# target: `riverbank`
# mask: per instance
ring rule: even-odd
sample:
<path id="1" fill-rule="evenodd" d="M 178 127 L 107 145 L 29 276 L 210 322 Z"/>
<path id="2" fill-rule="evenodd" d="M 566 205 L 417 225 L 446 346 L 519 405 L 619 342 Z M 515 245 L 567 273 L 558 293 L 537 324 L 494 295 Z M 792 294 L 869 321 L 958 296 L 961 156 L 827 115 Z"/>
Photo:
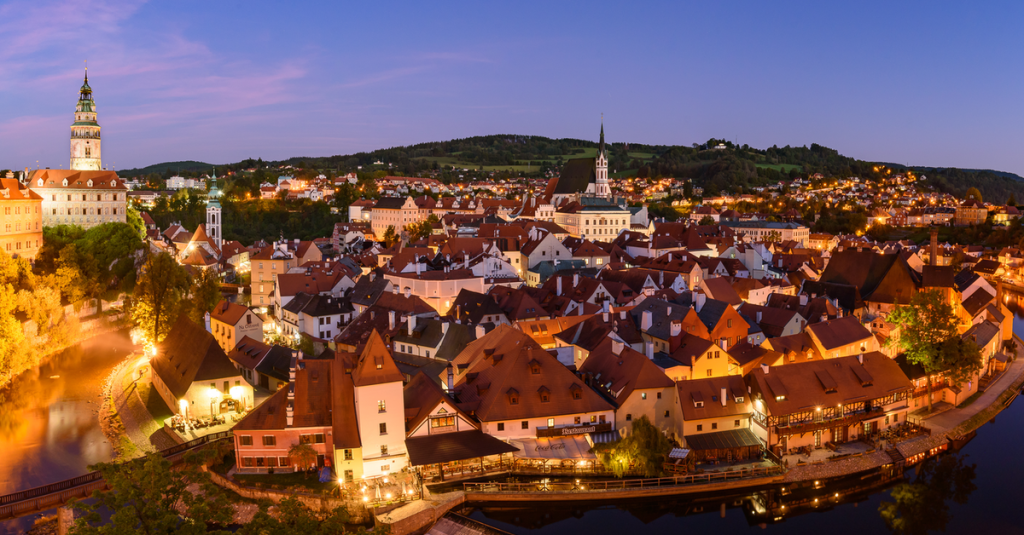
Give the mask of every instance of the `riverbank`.
<path id="1" fill-rule="evenodd" d="M 130 458 L 166 449 L 178 444 L 164 429 L 162 423 L 163 418 L 169 415 L 169 411 L 162 399 L 149 399 L 156 394 L 152 390 L 150 379 L 151 369 L 145 356 L 138 353 L 132 353 L 111 370 L 104 385 L 104 404 L 100 422 L 105 434 L 114 446 L 119 458 Z M 153 410 L 159 410 L 163 408 L 168 414 L 152 414 Z"/>

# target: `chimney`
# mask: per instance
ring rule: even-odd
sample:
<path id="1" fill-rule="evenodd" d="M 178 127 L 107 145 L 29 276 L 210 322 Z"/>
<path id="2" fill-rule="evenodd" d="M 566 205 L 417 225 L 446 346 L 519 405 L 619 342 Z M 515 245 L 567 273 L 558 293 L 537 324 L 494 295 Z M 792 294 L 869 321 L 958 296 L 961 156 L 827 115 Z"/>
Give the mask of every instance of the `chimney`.
<path id="1" fill-rule="evenodd" d="M 416 274 L 418 278 L 421 274 L 421 265 L 419 261 L 419 259 L 417 259 L 416 264 Z"/>
<path id="2" fill-rule="evenodd" d="M 645 344 L 645 350 L 647 358 L 653 360 L 654 353 L 653 348 L 653 342 L 648 340 Z"/>
<path id="3" fill-rule="evenodd" d="M 800 306 L 806 306 L 808 303 L 808 296 L 805 294 L 801 294 L 799 297 L 799 302 Z"/>
<path id="4" fill-rule="evenodd" d="M 673 257 L 672 252 L 669 252 L 668 255 L 668 262 L 671 263 L 673 259 Z"/>
<path id="5" fill-rule="evenodd" d="M 620 341 L 613 339 L 612 344 L 612 350 L 615 355 L 620 355 L 624 347 L 624 343 Z"/>
<path id="6" fill-rule="evenodd" d="M 441 325 L 442 334 L 446 334 L 448 332 L 449 324 L 448 322 L 442 322 Z"/>
<path id="7" fill-rule="evenodd" d="M 934 266 L 939 265 L 938 258 L 938 228 L 932 228 L 931 230 L 930 257 L 930 264 Z"/>
<path id="8" fill-rule="evenodd" d="M 673 307 L 669 306 L 667 307 L 666 308 L 666 316 L 670 316 L 672 312 L 672 308 Z"/>
<path id="9" fill-rule="evenodd" d="M 722 406 L 725 407 L 727 406 L 727 391 L 725 387 L 722 387 L 720 391 L 720 398 Z"/>
<path id="10" fill-rule="evenodd" d="M 646 332 L 651 328 L 652 324 L 652 311 L 648 310 L 642 311 L 641 330 L 642 332 Z"/>
<path id="11" fill-rule="evenodd" d="M 446 383 L 447 389 L 446 389 L 449 394 L 453 391 L 454 383 L 453 371 L 453 367 L 450 363 L 447 367 L 447 381 Z"/>
<path id="12" fill-rule="evenodd" d="M 407 287 L 405 290 L 404 294 L 406 298 L 410 298 L 411 296 L 411 289 Z"/>
<path id="13" fill-rule="evenodd" d="M 723 338 L 719 342 L 722 349 L 723 350 L 727 350 L 727 340 Z"/>
<path id="14" fill-rule="evenodd" d="M 476 325 L 475 328 L 475 334 L 477 339 L 479 339 L 485 336 L 486 332 L 486 330 L 483 325 Z"/>
<path id="15" fill-rule="evenodd" d="M 392 310 L 390 311 L 389 312 L 389 330 L 393 330 L 395 329 L 396 317 L 396 312 Z"/>
<path id="16" fill-rule="evenodd" d="M 561 277 L 556 274 L 556 296 L 561 296 L 562 294 L 562 281 Z"/>
<path id="17" fill-rule="evenodd" d="M 701 292 L 697 292 L 695 302 L 695 310 L 699 313 L 702 309 L 705 303 L 707 298 L 705 294 Z"/>
<path id="18" fill-rule="evenodd" d="M 672 338 L 677 337 L 681 334 L 682 328 L 682 322 L 678 320 L 673 320 L 670 325 L 670 334 Z"/>
<path id="19" fill-rule="evenodd" d="M 760 365 L 762 370 L 765 375 L 768 375 L 769 373 L 770 368 L 769 365 L 763 363 Z"/>
<path id="20" fill-rule="evenodd" d="M 862 351 L 858 356 L 858 360 L 861 365 L 865 364 L 864 363 L 864 355 Z"/>
<path id="21" fill-rule="evenodd" d="M 393 293 L 394 295 L 398 295 L 399 294 L 399 290 L 397 285 L 396 283 L 393 287 Z"/>
<path id="22" fill-rule="evenodd" d="M 579 277 L 578 273 L 574 273 L 573 276 L 573 284 L 574 288 L 579 286 Z"/>
<path id="23" fill-rule="evenodd" d="M 609 323 L 610 317 L 610 313 L 606 311 L 602 313 L 602 318 L 604 323 Z"/>
<path id="24" fill-rule="evenodd" d="M 416 315 L 410 315 L 407 322 L 408 332 L 408 336 L 412 336 L 414 331 L 416 327 Z"/>
<path id="25" fill-rule="evenodd" d="M 624 310 L 620 310 L 619 315 L 619 316 L 621 320 L 625 320 L 626 318 L 626 311 Z"/>
<path id="26" fill-rule="evenodd" d="M 293 424 L 294 409 L 293 408 L 293 401 L 289 400 L 289 401 L 286 407 L 286 426 L 291 427 Z M 293 399 L 293 394 L 290 390 L 289 397 Z"/>
<path id="27" fill-rule="evenodd" d="M 756 321 L 757 323 L 761 323 L 762 319 L 762 311 L 757 311 L 756 314 Z"/>

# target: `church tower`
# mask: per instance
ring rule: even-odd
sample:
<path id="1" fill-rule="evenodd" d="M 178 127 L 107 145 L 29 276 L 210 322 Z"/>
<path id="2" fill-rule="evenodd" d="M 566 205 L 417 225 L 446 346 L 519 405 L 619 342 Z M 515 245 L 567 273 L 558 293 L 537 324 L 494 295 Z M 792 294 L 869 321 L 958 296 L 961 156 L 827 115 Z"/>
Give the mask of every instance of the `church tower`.
<path id="1" fill-rule="evenodd" d="M 70 154 L 70 169 L 81 171 L 95 171 L 102 170 L 100 127 L 97 122 L 96 107 L 92 95 L 92 91 L 88 83 L 87 68 L 84 82 L 80 90 L 80 97 L 76 107 L 75 120 L 71 127 Z"/>
<path id="2" fill-rule="evenodd" d="M 222 245 L 222 230 L 221 207 L 219 203 L 219 199 L 220 193 L 216 185 L 216 176 L 214 171 L 213 181 L 214 181 L 208 194 L 207 209 L 206 231 L 208 236 L 216 247 L 220 249 Z"/>
<path id="3" fill-rule="evenodd" d="M 611 196 L 610 186 L 608 180 L 608 161 L 605 146 L 605 138 L 602 119 L 598 154 L 595 162 L 596 172 L 595 196 L 601 198 L 609 199 Z"/>

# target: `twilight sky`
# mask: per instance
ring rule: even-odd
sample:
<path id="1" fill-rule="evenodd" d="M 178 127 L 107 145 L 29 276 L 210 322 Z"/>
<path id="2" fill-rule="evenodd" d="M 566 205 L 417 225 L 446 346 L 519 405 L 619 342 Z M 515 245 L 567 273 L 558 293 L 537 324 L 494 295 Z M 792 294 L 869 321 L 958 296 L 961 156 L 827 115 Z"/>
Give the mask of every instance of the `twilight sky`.
<path id="1" fill-rule="evenodd" d="M 436 2 L 343 2 L 11 0 L 0 4 L 0 168 L 67 167 L 69 129 L 86 58 L 104 137 L 104 164 L 121 169 L 183 159 L 225 164 L 249 157 L 323 156 L 484 134 L 512 133 L 596 139 L 603 111 L 609 140 L 662 144 L 689 144 L 721 136 L 758 147 L 820 143 L 857 158 L 923 165 L 998 169 L 1024 174 L 1024 73 L 1023 2 L 857 2 L 845 7 L 833 2 Z"/>

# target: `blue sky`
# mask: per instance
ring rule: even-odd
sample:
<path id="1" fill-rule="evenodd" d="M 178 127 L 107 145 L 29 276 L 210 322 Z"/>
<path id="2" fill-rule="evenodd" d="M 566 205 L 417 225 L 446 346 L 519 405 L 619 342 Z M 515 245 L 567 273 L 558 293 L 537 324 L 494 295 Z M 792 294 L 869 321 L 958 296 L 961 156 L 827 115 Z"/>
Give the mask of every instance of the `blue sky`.
<path id="1" fill-rule="evenodd" d="M 830 2 L 536 2 L 493 3 L 309 2 L 14 0 L 0 5 L 0 167 L 68 166 L 68 136 L 84 59 L 88 59 L 104 140 L 104 163 L 120 169 L 185 159 L 224 163 L 251 157 L 268 159 L 343 154 L 391 146 L 487 134 L 508 133 L 596 139 L 602 111 L 609 140 L 681 145 L 724 137 L 754 146 L 822 144 L 858 158 L 921 165 L 992 168 L 1024 174 L 1023 38 L 1019 29 L 1024 3 L 864 2 L 843 6 Z"/>

